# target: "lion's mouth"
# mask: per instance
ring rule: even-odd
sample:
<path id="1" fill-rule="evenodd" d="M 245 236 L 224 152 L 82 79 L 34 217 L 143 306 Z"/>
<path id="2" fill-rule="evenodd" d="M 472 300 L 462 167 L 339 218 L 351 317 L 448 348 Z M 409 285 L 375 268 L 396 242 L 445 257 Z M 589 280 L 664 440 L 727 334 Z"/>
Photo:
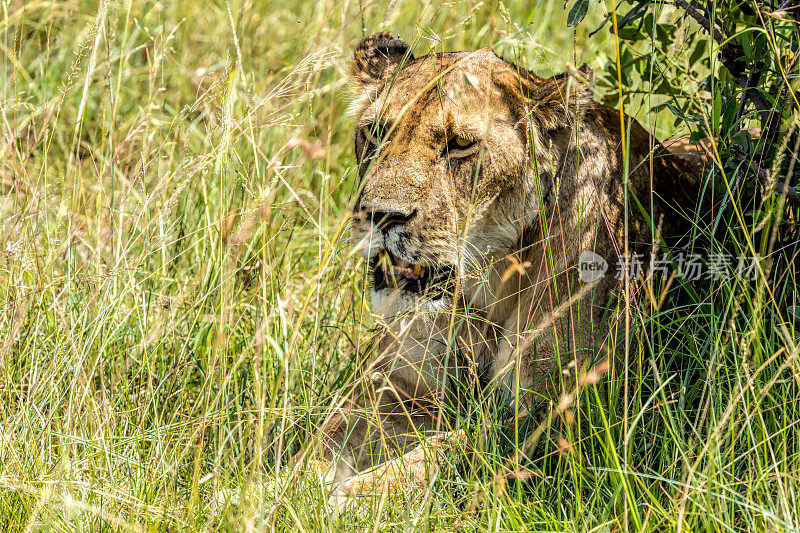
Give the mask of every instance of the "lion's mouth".
<path id="1" fill-rule="evenodd" d="M 374 289 L 395 288 L 406 291 L 420 294 L 433 291 L 444 293 L 453 282 L 455 269 L 449 265 L 438 266 L 414 264 L 397 257 L 386 250 L 381 250 L 371 261 Z"/>

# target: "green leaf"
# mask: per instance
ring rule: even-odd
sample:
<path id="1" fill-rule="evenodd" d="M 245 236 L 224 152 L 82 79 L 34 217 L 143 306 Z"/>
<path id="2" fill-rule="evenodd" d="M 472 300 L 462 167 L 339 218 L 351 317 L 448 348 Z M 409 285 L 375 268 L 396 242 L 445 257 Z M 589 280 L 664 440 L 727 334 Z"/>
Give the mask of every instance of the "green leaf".
<path id="1" fill-rule="evenodd" d="M 701 119 L 698 117 L 689 117 L 672 102 L 668 101 L 666 105 L 673 114 L 679 119 L 688 122 L 696 123 L 700 123 Z"/>
<path id="2" fill-rule="evenodd" d="M 674 33 L 674 29 L 664 24 L 656 24 L 656 39 L 661 45 L 666 47 L 674 43 L 673 36 L 670 34 Z"/>
<path id="3" fill-rule="evenodd" d="M 588 37 L 592 37 L 595 33 L 599 32 L 609 21 L 612 15 L 608 15 L 598 27 L 594 30 L 588 34 Z"/>
<path id="4" fill-rule="evenodd" d="M 652 91 L 657 94 L 670 95 L 674 92 L 670 84 L 665 77 L 662 77 L 656 88 Z"/>
<path id="5" fill-rule="evenodd" d="M 753 50 L 752 43 L 752 34 L 749 32 L 743 32 L 740 40 L 743 48 L 744 54 L 745 59 L 748 61 L 752 60 L 753 56 L 752 54 Z"/>
<path id="6" fill-rule="evenodd" d="M 703 128 L 696 130 L 692 131 L 689 138 L 689 142 L 692 144 L 696 144 L 700 140 L 708 138 L 707 132 Z"/>
<path id="7" fill-rule="evenodd" d="M 731 144 L 740 146 L 745 149 L 749 151 L 749 142 L 751 138 L 750 133 L 746 129 L 741 129 L 731 136 Z"/>
<path id="8" fill-rule="evenodd" d="M 581 22 L 584 18 L 588 10 L 589 0 L 576 0 L 568 14 L 567 21 L 567 27 L 575 26 Z"/>
<path id="9" fill-rule="evenodd" d="M 650 5 L 649 0 L 641 1 L 629 11 L 618 22 L 618 30 L 622 29 L 628 24 L 642 17 L 646 13 Z"/>
<path id="10" fill-rule="evenodd" d="M 694 48 L 689 58 L 689 66 L 693 68 L 700 58 L 704 56 L 706 48 L 707 41 L 700 39 L 697 43 Z"/>
<path id="11" fill-rule="evenodd" d="M 642 33 L 636 28 L 632 27 L 625 27 L 618 30 L 618 35 L 620 39 L 632 41 L 644 37 Z"/>
<path id="12" fill-rule="evenodd" d="M 652 56 L 648 54 L 644 54 L 639 58 L 637 58 L 637 69 L 640 74 L 644 77 L 649 76 L 649 74 L 652 69 Z"/>
<path id="13" fill-rule="evenodd" d="M 621 75 L 623 85 L 630 85 L 630 75 L 635 63 L 635 59 L 633 55 L 627 47 L 623 47 L 620 59 L 622 68 Z"/>
<path id="14" fill-rule="evenodd" d="M 721 121 L 721 127 L 720 131 L 723 136 L 728 135 L 731 130 L 736 126 L 734 123 L 736 118 L 737 106 L 736 100 L 732 99 L 726 99 L 724 106 L 724 110 Z"/>

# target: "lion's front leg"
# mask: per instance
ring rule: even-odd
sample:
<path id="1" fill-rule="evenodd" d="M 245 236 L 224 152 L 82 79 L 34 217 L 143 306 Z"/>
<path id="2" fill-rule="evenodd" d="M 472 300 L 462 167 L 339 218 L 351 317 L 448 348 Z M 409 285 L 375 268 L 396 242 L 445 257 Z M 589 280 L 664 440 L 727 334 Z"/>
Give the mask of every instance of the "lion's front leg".
<path id="1" fill-rule="evenodd" d="M 414 448 L 423 437 L 441 429 L 443 409 L 447 406 L 451 378 L 457 366 L 454 357 L 441 348 L 443 344 L 433 340 L 433 336 L 399 338 L 393 335 L 388 335 L 381 343 L 382 355 L 366 368 L 353 389 L 352 399 L 344 409 L 324 425 L 322 433 L 325 459 L 336 465 L 337 477 L 345 477 L 398 456 Z"/>

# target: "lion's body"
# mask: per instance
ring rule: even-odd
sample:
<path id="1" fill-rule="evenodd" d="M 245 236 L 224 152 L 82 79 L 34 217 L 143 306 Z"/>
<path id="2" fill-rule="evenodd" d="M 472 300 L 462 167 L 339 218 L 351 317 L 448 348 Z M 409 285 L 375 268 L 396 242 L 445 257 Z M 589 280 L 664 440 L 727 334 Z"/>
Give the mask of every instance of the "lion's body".
<path id="1" fill-rule="evenodd" d="M 327 455 L 342 457 L 354 470 L 387 458 L 423 433 L 439 430 L 442 404 L 457 398 L 466 386 L 491 386 L 522 401 L 537 396 L 553 399 L 587 362 L 604 355 L 621 283 L 613 269 L 594 283 L 580 282 L 577 270 L 580 253 L 593 250 L 614 266 L 625 252 L 647 253 L 654 245 L 648 219 L 663 222 L 662 233 L 677 232 L 674 217 L 651 192 L 675 194 L 683 163 L 667 154 L 637 122 L 626 120 L 627 152 L 623 155 L 620 112 L 593 102 L 587 86 L 567 75 L 544 80 L 497 57 L 491 50 L 439 54 L 411 59 L 403 42 L 381 33 L 362 41 L 356 51 L 352 80 L 357 121 L 356 149 L 363 183 L 353 209 L 353 241 L 376 271 L 372 294 L 373 312 L 383 319 L 378 358 L 354 387 L 353 404 L 326 424 Z"/>

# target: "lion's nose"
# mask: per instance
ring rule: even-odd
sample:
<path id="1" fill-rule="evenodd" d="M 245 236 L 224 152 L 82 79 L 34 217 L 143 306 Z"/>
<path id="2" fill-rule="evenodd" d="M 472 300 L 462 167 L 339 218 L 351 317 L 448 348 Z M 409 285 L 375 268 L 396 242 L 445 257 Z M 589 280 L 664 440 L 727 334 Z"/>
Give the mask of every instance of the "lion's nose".
<path id="1" fill-rule="evenodd" d="M 394 226 L 407 223 L 413 218 L 416 213 L 416 210 L 406 211 L 400 210 L 378 209 L 366 209 L 368 215 L 373 223 L 383 232 L 387 232 Z"/>

